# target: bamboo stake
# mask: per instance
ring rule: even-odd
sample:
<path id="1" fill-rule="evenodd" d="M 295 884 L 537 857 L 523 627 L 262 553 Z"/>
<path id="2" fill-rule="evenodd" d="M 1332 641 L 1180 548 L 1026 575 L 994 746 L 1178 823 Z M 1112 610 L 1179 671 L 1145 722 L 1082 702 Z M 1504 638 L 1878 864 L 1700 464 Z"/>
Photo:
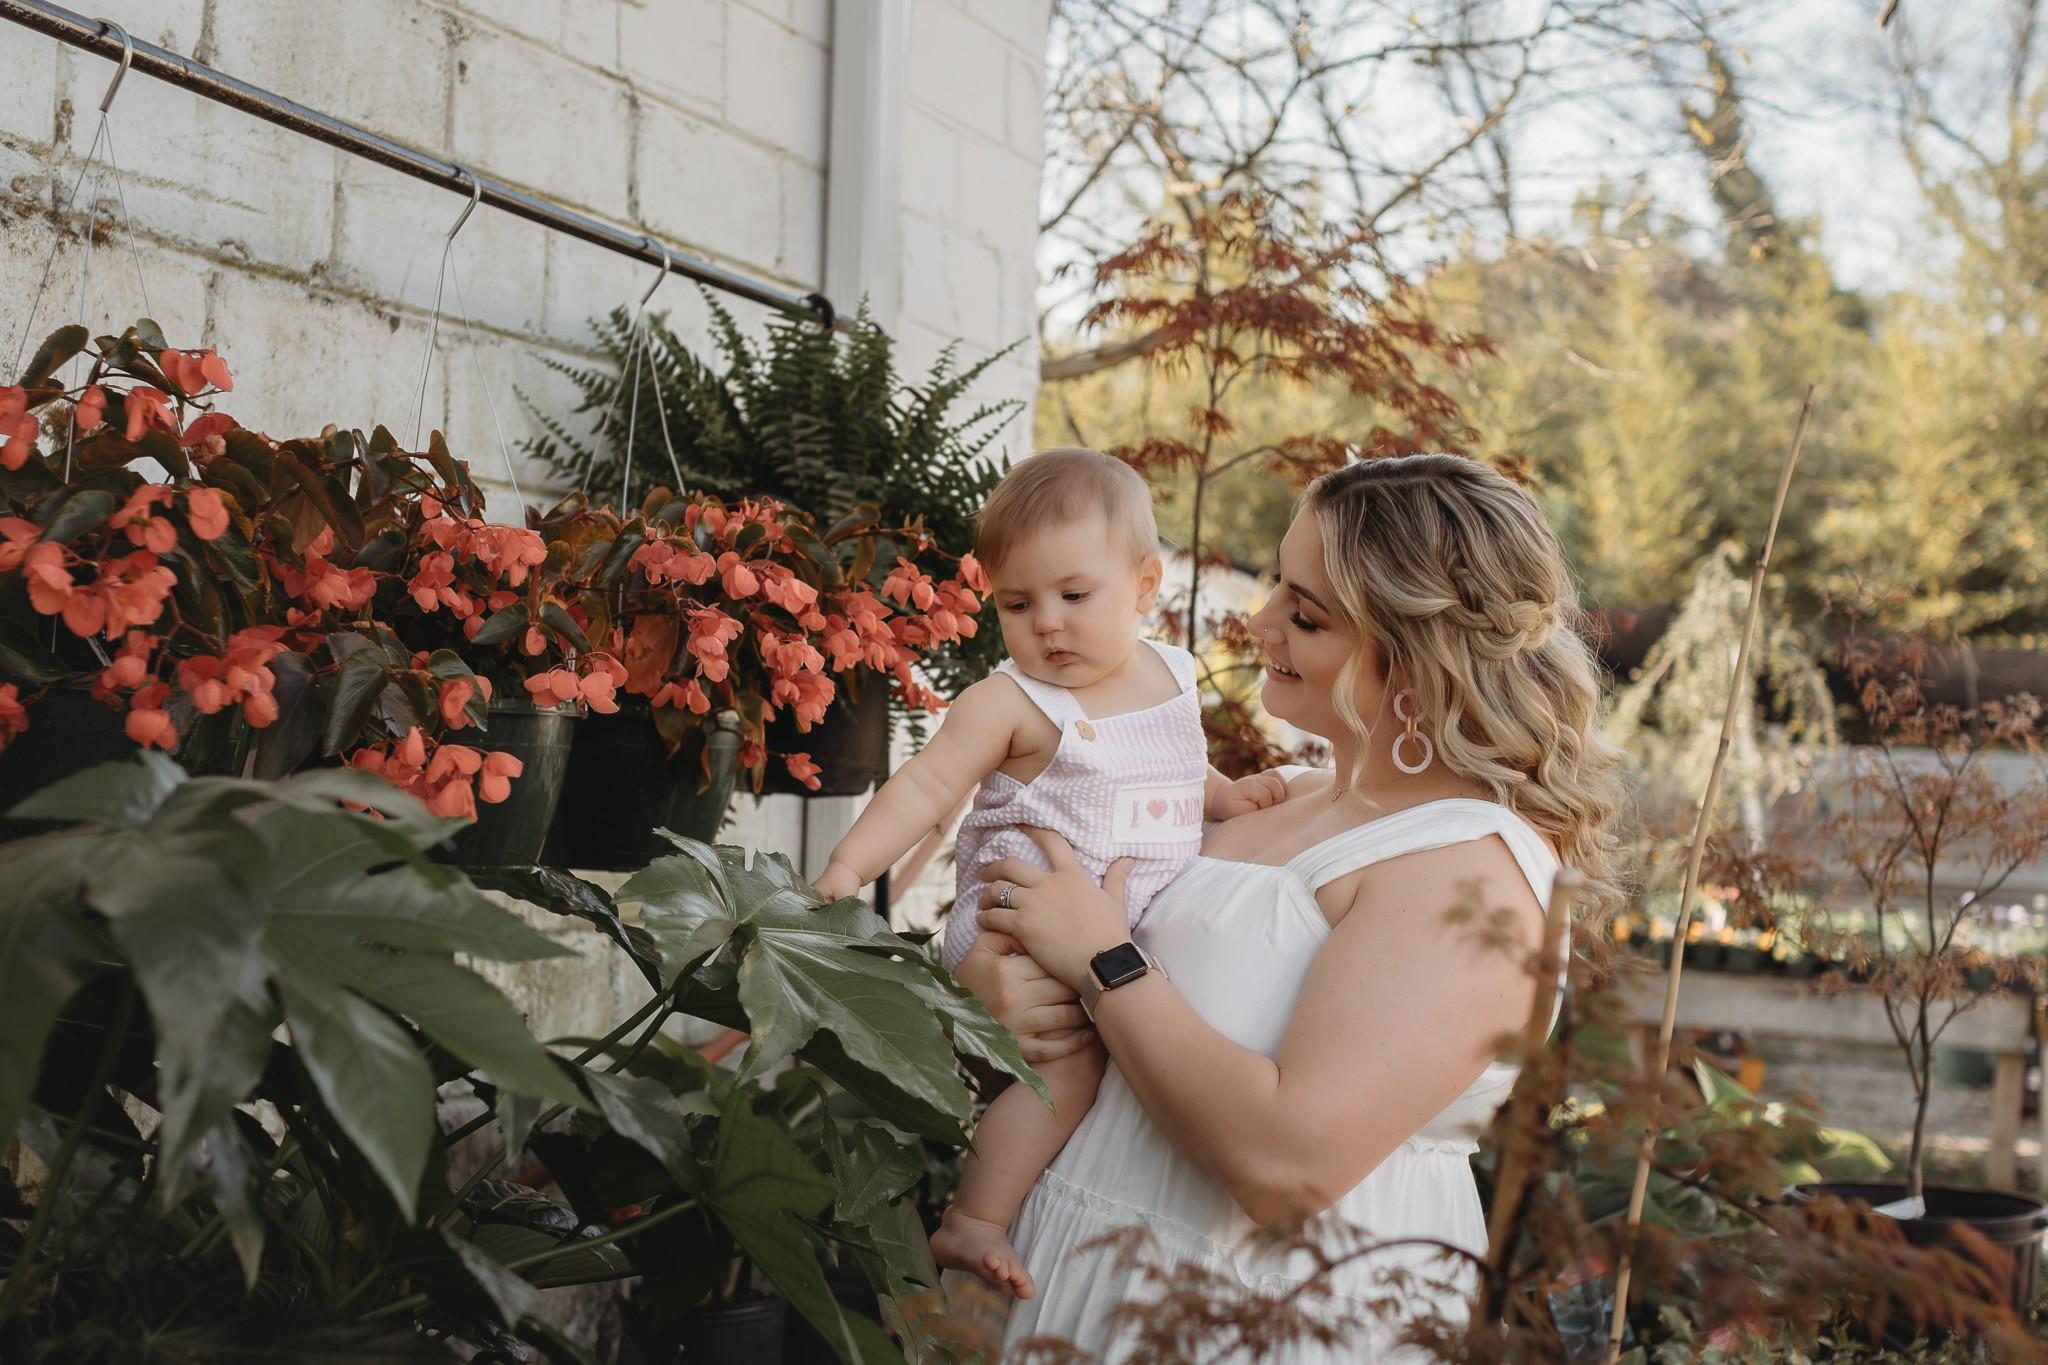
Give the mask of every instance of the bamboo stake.
<path id="1" fill-rule="evenodd" d="M 1731 738 L 1733 724 L 1760 611 L 1762 592 L 1794 469 L 1801 452 L 1813 404 L 1814 386 L 1808 385 L 1792 441 L 1782 468 L 1766 535 L 1752 570 L 1745 622 L 1721 722 L 1719 737 L 1704 793 L 1696 813 L 1673 938 L 1652 1081 L 1659 1094 L 1669 1064 L 1684 956 L 1700 864 Z M 1644 1127 L 1628 1209 L 1625 1239 L 1617 1273 L 1614 1305 L 1604 1365 L 1617 1365 L 1624 1335 L 1634 1250 L 1641 1223 L 1658 1128 L 1654 1119 Z"/>
<path id="2" fill-rule="evenodd" d="M 1496 1319 L 1505 1297 L 1505 1273 L 1526 1190 L 1535 1164 L 1535 1131 L 1553 1102 L 1532 1069 L 1524 1069 L 1511 1093 L 1489 1219 L 1487 1321 Z M 1571 907 L 1584 886 L 1584 878 L 1576 869 L 1562 868 L 1555 877 L 1548 909 L 1534 997 L 1522 1034 L 1521 1058 L 1525 1068 L 1538 1056 L 1550 1035 L 1552 1010 L 1559 996 L 1559 960 L 1563 954 Z"/>

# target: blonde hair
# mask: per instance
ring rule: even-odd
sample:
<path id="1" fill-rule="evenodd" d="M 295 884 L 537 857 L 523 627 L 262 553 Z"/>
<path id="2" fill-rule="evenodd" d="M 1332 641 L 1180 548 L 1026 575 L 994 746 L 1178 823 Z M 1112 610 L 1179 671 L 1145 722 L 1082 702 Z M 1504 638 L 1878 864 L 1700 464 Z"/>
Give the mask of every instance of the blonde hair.
<path id="1" fill-rule="evenodd" d="M 1112 537 L 1122 536 L 1134 563 L 1158 554 L 1158 536 L 1149 486 L 1133 467 L 1109 456 L 1082 448 L 1056 448 L 1038 452 L 1012 466 L 989 496 L 977 519 L 975 554 L 987 571 L 994 572 L 1024 538 L 1050 525 L 1062 524 L 1098 510 L 1105 516 Z"/>
<path id="2" fill-rule="evenodd" d="M 1415 710 L 1430 723 L 1438 757 L 1456 774 L 1479 783 L 1553 841 L 1564 863 L 1584 873 L 1594 916 L 1617 909 L 1623 895 L 1616 855 L 1621 797 L 1619 753 L 1594 727 L 1601 689 L 1595 659 L 1583 636 L 1576 590 L 1554 533 L 1529 494 L 1487 465 L 1456 455 L 1429 453 L 1361 461 L 1317 478 L 1303 495 L 1324 540 L 1324 566 L 1344 613 L 1378 652 L 1384 677 L 1397 676 L 1415 692 Z M 1362 766 L 1373 728 L 1356 708 L 1363 649 L 1342 669 L 1334 698 L 1340 716 L 1359 741 Z"/>

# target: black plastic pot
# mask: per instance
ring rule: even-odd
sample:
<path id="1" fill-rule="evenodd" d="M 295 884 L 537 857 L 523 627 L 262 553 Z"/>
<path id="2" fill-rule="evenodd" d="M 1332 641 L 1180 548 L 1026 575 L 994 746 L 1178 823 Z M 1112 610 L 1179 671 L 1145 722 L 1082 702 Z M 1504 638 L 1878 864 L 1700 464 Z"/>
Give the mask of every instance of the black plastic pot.
<path id="1" fill-rule="evenodd" d="M 1965 1226 L 2011 1256 L 2011 1270 L 2002 1302 L 2023 1314 L 2033 1300 L 2040 1268 L 2042 1235 L 2048 1228 L 2048 1200 L 2013 1191 L 1927 1185 L 1923 1190 L 1928 1212 L 1920 1218 L 1899 1220 L 1908 1243 L 1920 1247 L 1956 1247 L 1955 1228 Z M 1901 1182 L 1829 1182 L 1793 1187 L 1793 1198 L 1810 1199 L 1824 1195 L 1878 1206 L 1904 1198 L 1907 1187 Z"/>
<path id="2" fill-rule="evenodd" d="M 879 1324 L 881 1320 L 879 1298 L 858 1266 L 829 1265 L 821 1267 L 834 1300 L 849 1313 L 864 1317 Z M 840 1358 L 825 1338 L 806 1318 L 799 1314 L 790 1317 L 780 1365 L 836 1365 Z"/>
<path id="3" fill-rule="evenodd" d="M 84 685 L 53 686 L 28 707 L 29 727 L 0 752 L 0 813 L 50 784 L 102 763 L 133 760 L 139 748 L 125 733 L 125 711 L 101 704 Z M 248 745 L 248 729 L 236 707 L 208 716 L 185 715 L 178 720 L 186 736 L 173 757 L 193 774 L 229 774 L 239 772 Z M 20 838 L 62 827 L 61 822 L 0 819 L 0 840 Z"/>
<path id="4" fill-rule="evenodd" d="M 708 734 L 699 726 L 678 755 L 671 759 L 643 698 L 622 696 L 617 714 L 590 714 L 578 724 L 560 802 L 540 859 L 545 865 L 590 870 L 637 870 L 674 847 L 654 832 L 658 827 L 707 842 L 715 839 L 732 792 L 739 744 L 738 732 L 727 723 Z M 706 745 L 710 755 L 711 781 L 703 789 Z"/>
<path id="5" fill-rule="evenodd" d="M 779 1360 L 784 1352 L 787 1305 L 781 1298 L 768 1297 L 692 1310 L 679 1321 L 677 1361 L 712 1365 L 758 1365 Z"/>
<path id="6" fill-rule="evenodd" d="M 491 752 L 510 752 L 523 763 L 521 775 L 511 781 L 509 797 L 501 803 L 478 803 L 478 819 L 435 852 L 439 860 L 470 867 L 531 865 L 539 861 L 565 785 L 579 711 L 574 702 L 541 709 L 525 697 L 501 696 L 490 702 L 487 733 L 458 732 L 449 738 Z"/>
<path id="7" fill-rule="evenodd" d="M 806 752 L 818 767 L 819 787 L 814 790 L 790 777 L 780 757 L 770 757 L 764 776 L 762 794 L 841 796 L 862 794 L 875 784 L 884 764 L 889 736 L 889 696 L 886 678 L 868 672 L 861 677 L 858 699 L 849 697 L 842 678 L 840 696 L 821 721 L 807 732 L 799 732 L 792 714 L 784 710 L 766 727 L 765 742 L 772 755 Z"/>

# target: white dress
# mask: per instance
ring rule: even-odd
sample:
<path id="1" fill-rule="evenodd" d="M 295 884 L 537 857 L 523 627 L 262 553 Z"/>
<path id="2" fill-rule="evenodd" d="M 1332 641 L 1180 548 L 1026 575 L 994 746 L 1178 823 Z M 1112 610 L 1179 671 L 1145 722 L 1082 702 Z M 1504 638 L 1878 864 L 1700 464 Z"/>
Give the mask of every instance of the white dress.
<path id="1" fill-rule="evenodd" d="M 1112 1062 L 1085 1120 L 1030 1193 L 1010 1231 L 1038 1293 L 1014 1304 L 1005 1333 L 1006 1346 L 1034 1336 L 1064 1339 L 1108 1361 L 1134 1359 L 1134 1347 L 1109 1322 L 1113 1309 L 1146 1293 L 1135 1272 L 1119 1272 L 1114 1251 L 1081 1248 L 1104 1235 L 1135 1226 L 1150 1230 L 1155 1264 L 1197 1263 L 1262 1293 L 1282 1293 L 1309 1277 L 1309 1264 L 1251 1244 L 1256 1228 L 1217 1182 L 1165 1141 Z M 1385 858 L 1499 835 L 1541 902 L 1547 905 L 1558 863 L 1542 837 L 1502 805 L 1459 797 L 1425 803 L 1352 828 L 1277 866 L 1200 857 L 1154 900 L 1135 934 L 1197 1014 L 1231 1041 L 1271 1057 L 1281 1044 L 1311 962 L 1330 931 L 1313 892 L 1336 878 Z M 1372 1239 L 1431 1237 L 1484 1254 L 1486 1225 L 1469 1164 L 1477 1134 L 1509 1092 L 1518 1068 L 1497 1062 L 1310 1226 L 1330 1234 L 1349 1226 Z M 1432 1251 L 1395 1250 L 1350 1263 L 1333 1274 L 1331 1287 L 1350 1302 L 1388 1295 L 1380 1276 L 1402 1266 L 1417 1276 L 1396 1291 L 1406 1307 L 1432 1307 L 1454 1319 L 1463 1313 L 1476 1281 L 1466 1273 L 1457 1292 L 1433 1301 L 1417 1282 L 1457 1275 L 1454 1265 Z M 1399 1362 L 1391 1323 L 1328 1351 L 1306 1344 L 1275 1358 L 1293 1362 Z"/>

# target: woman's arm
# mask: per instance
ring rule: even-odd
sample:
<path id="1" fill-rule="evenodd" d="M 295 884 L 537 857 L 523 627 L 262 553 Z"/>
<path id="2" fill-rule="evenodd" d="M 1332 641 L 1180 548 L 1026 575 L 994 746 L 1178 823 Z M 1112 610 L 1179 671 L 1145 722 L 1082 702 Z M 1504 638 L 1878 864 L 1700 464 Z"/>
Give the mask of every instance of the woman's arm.
<path id="1" fill-rule="evenodd" d="M 1506 951 L 1451 915 L 1461 904 L 1511 907 L 1527 944 L 1539 942 L 1541 910 L 1504 844 L 1492 839 L 1393 858 L 1359 873 L 1350 906 L 1313 962 L 1282 1044 L 1272 1059 L 1237 1045 L 1204 1023 L 1170 983 L 1155 973 L 1099 998 L 1095 1025 L 1129 1087 L 1170 1142 L 1216 1177 L 1251 1218 L 1263 1224 L 1294 1222 L 1329 1207 L 1472 1082 L 1525 1015 L 1533 986 L 1525 952 Z M 1034 882 L 1025 869 L 1001 865 L 990 872 L 1025 885 L 1012 912 L 984 910 L 984 921 L 1013 934 L 1051 971 L 1073 985 L 1094 951 L 1124 940 L 1119 900 L 1092 886 L 1070 857 Z"/>

